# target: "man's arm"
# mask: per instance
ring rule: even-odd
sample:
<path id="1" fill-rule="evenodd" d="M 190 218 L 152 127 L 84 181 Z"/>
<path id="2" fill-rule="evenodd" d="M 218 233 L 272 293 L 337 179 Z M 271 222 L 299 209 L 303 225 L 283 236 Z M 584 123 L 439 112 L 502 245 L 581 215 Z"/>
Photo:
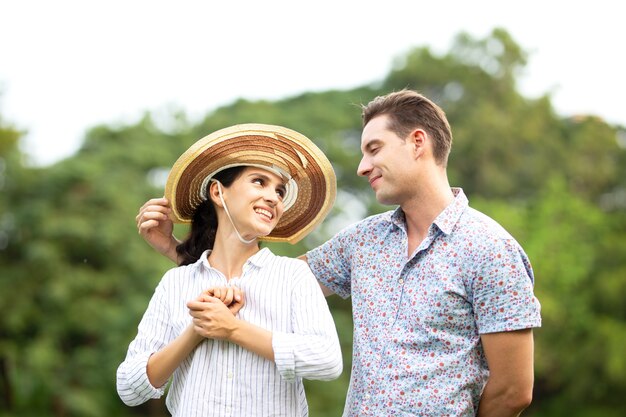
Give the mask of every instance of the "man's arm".
<path id="1" fill-rule="evenodd" d="M 478 417 L 517 417 L 531 403 L 534 378 L 534 346 L 532 328 L 514 331 L 485 334 L 481 335 L 481 339 L 489 370 L 489 378 L 481 396 L 478 413 Z"/>
<path id="2" fill-rule="evenodd" d="M 178 255 L 176 251 L 177 245 L 181 243 L 173 234 L 173 223 L 169 217 L 171 210 L 168 200 L 164 198 L 155 198 L 149 200 L 141 206 L 136 217 L 136 221 L 138 232 L 147 243 L 159 253 L 165 256 L 177 264 L 179 264 Z M 335 294 L 320 282 L 320 286 L 325 296 Z M 307 262 L 306 254 L 298 258 Z"/>
<path id="3" fill-rule="evenodd" d="M 173 234 L 173 223 L 169 217 L 171 210 L 168 200 L 164 198 L 155 198 L 147 201 L 140 209 L 136 219 L 138 231 L 145 241 L 159 253 L 165 256 L 178 265 L 180 262 L 175 248 L 181 243 Z M 334 294 L 334 292 L 318 281 L 324 295 L 327 297 Z M 306 254 L 298 258 L 307 262 Z"/>
<path id="4" fill-rule="evenodd" d="M 325 297 L 335 294 L 334 292 L 324 285 L 318 280 L 318 283 Z M 304 261 L 308 264 L 306 255 L 302 255 L 297 258 Z"/>
<path id="5" fill-rule="evenodd" d="M 173 234 L 173 223 L 169 217 L 171 210 L 168 200 L 164 198 L 155 198 L 147 201 L 140 209 L 136 219 L 138 231 L 145 241 L 159 253 L 165 256 L 178 265 L 180 262 L 175 248 L 181 243 Z M 327 297 L 335 293 L 329 289 L 318 281 L 324 295 Z M 306 254 L 298 258 L 307 262 Z"/>

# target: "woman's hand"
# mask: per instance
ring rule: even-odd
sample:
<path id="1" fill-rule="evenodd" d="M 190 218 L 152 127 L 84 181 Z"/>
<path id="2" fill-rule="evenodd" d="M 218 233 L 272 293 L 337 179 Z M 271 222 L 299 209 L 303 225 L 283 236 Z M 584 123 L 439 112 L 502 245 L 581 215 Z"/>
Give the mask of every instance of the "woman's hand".
<path id="1" fill-rule="evenodd" d="M 194 331 L 199 335 L 203 337 L 213 339 L 228 340 L 236 330 L 239 320 L 237 320 L 227 306 L 218 298 L 203 293 L 198 299 L 188 302 L 189 313 L 192 317 Z"/>
<path id="2" fill-rule="evenodd" d="M 243 291 L 236 286 L 230 287 L 223 286 L 225 287 L 213 287 L 202 293 L 198 299 L 200 301 L 205 301 L 205 296 L 217 298 L 225 304 L 235 317 L 239 311 L 244 305 Z"/>
<path id="3" fill-rule="evenodd" d="M 272 342 L 272 333 L 265 329 L 236 318 L 237 311 L 243 306 L 243 295 L 240 289 L 236 287 L 214 287 L 204 292 L 195 300 L 188 302 L 189 313 L 193 319 L 191 324 L 193 332 L 202 337 L 212 339 L 227 340 L 240 346 L 269 360 L 274 362 L 274 354 Z M 230 301 L 230 305 L 226 305 Z"/>

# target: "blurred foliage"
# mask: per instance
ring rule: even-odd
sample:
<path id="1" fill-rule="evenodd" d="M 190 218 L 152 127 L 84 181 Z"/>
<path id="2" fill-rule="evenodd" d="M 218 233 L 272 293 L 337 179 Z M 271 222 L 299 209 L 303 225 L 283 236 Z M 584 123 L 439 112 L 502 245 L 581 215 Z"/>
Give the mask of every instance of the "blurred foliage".
<path id="1" fill-rule="evenodd" d="M 137 235 L 134 220 L 138 207 L 149 198 L 161 195 L 168 168 L 193 141 L 219 128 L 239 123 L 258 122 L 285 125 L 308 135 L 326 152 L 336 169 L 340 189 L 336 204 L 327 222 L 297 246 L 270 244 L 275 252 L 294 257 L 322 242 L 342 227 L 365 216 L 388 209 L 376 203 L 366 182 L 354 175 L 360 158 L 360 105 L 378 95 L 407 87 L 419 90 L 440 104 L 447 112 L 455 137 L 449 168 L 450 183 L 464 188 L 472 205 L 499 221 L 520 241 L 534 263 L 537 293 L 542 305 L 543 327 L 536 330 L 536 381 L 534 401 L 526 416 L 624 416 L 626 409 L 621 393 L 626 392 L 626 305 L 623 301 L 626 285 L 626 130 L 591 115 L 557 116 L 548 95 L 533 99 L 520 96 L 515 83 L 527 63 L 527 55 L 504 30 L 494 30 L 485 40 L 460 34 L 448 53 L 438 57 L 427 48 L 417 48 L 398 58 L 388 76 L 378 83 L 351 90 L 307 93 L 272 102 L 239 100 L 210 112 L 201 122 L 190 123 L 182 112 L 172 114 L 169 120 L 154 120 L 150 113 L 134 126 L 97 126 L 87 132 L 82 147 L 74 156 L 47 167 L 29 167 L 19 145 L 24 134 L 0 118 L 0 331 L 0 416 L 82 416 L 167 415 L 161 399 L 133 409 L 122 405 L 115 391 L 115 373 L 157 282 L 171 264 L 153 252 Z M 345 360 L 342 378 L 331 382 L 305 382 L 312 416 L 341 415 L 349 379 L 352 338 L 351 302 L 331 296 L 329 300 L 340 336 Z"/>

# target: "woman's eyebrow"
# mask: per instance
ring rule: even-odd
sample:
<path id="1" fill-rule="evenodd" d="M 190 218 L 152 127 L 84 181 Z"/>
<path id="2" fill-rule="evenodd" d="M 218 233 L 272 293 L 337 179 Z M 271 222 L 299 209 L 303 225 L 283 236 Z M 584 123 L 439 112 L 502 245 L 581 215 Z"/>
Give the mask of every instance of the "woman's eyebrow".
<path id="1" fill-rule="evenodd" d="M 248 177 L 252 177 L 259 178 L 266 180 L 269 180 L 270 178 L 269 176 L 259 171 L 254 171 L 250 173 L 249 172 Z"/>
<path id="2" fill-rule="evenodd" d="M 264 181 L 271 182 L 272 178 L 268 175 L 264 173 L 260 172 L 252 172 L 247 176 L 251 177 L 255 177 L 263 179 Z M 286 184 L 286 180 L 285 182 L 281 177 L 281 181 L 278 185 L 284 188 L 285 188 Z"/>

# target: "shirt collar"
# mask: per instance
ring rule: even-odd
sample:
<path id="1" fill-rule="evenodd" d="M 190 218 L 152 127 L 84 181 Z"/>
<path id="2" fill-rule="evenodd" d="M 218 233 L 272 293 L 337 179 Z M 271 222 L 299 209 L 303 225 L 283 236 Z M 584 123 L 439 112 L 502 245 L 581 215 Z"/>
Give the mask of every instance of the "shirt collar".
<path id="1" fill-rule="evenodd" d="M 447 235 L 451 233 L 455 225 L 468 205 L 468 200 L 461 188 L 452 187 L 451 190 L 454 196 L 454 200 L 437 216 L 433 222 L 443 233 Z M 401 207 L 399 207 L 392 212 L 389 221 L 399 227 L 406 230 L 406 224 L 405 215 Z"/>
<path id="2" fill-rule="evenodd" d="M 244 270 L 249 264 L 258 268 L 263 267 L 270 259 L 273 255 L 271 251 L 267 248 L 263 248 L 249 258 L 244 265 Z M 204 266 L 206 268 L 213 269 L 208 260 L 211 250 L 207 250 L 203 252 L 200 258 L 197 262 Z"/>
<path id="3" fill-rule="evenodd" d="M 246 264 L 250 264 L 255 266 L 259 268 L 263 267 L 270 259 L 273 254 L 266 246 L 249 258 Z"/>
<path id="4" fill-rule="evenodd" d="M 454 200 L 436 217 L 433 223 L 445 234 L 449 235 L 465 210 L 468 206 L 468 200 L 461 188 L 451 188 L 452 192 L 454 196 Z"/>

